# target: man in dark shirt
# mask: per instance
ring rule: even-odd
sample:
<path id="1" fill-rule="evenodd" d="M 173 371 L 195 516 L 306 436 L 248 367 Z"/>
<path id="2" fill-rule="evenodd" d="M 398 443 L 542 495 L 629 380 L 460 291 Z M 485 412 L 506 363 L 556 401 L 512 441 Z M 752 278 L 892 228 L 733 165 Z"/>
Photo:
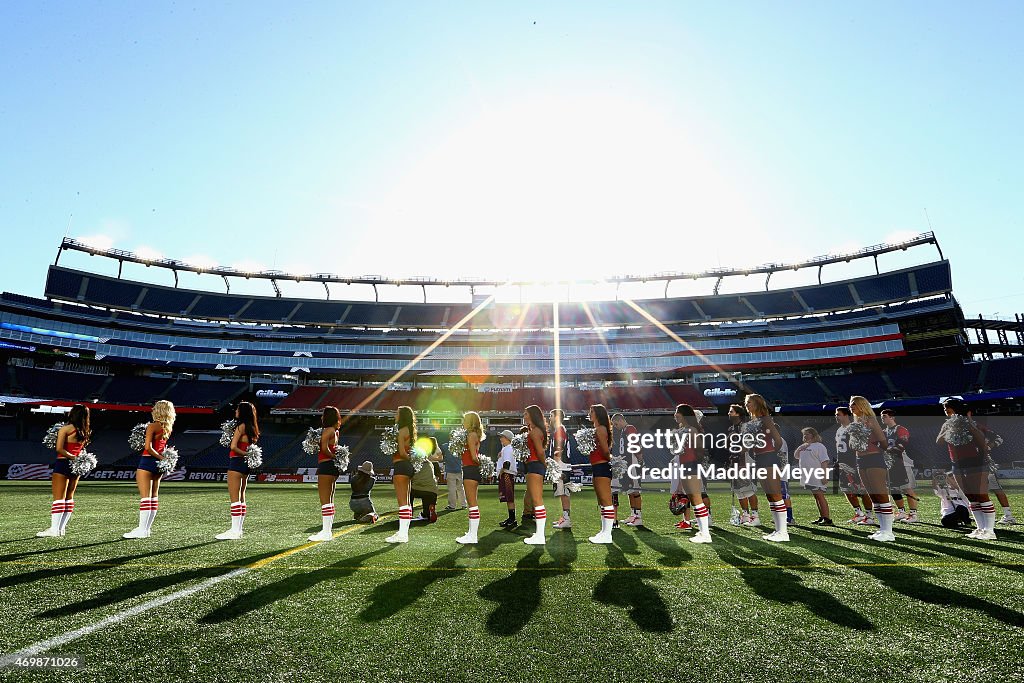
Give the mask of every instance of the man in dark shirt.
<path id="1" fill-rule="evenodd" d="M 349 506 L 353 513 L 353 518 L 363 523 L 373 523 L 377 521 L 378 517 L 370 496 L 371 489 L 375 483 L 375 474 L 371 461 L 366 461 L 358 467 L 351 480 L 352 495 Z"/>

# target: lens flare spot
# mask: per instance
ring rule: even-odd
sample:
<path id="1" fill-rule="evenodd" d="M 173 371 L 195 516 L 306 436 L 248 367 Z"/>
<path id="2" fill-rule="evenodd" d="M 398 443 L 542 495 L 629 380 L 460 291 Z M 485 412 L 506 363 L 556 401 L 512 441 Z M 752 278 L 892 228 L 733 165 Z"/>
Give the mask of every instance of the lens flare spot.
<path id="1" fill-rule="evenodd" d="M 461 359 L 459 363 L 459 372 L 462 378 L 467 382 L 474 385 L 478 385 L 484 383 L 490 375 L 489 364 L 486 358 L 478 355 L 470 355 Z"/>

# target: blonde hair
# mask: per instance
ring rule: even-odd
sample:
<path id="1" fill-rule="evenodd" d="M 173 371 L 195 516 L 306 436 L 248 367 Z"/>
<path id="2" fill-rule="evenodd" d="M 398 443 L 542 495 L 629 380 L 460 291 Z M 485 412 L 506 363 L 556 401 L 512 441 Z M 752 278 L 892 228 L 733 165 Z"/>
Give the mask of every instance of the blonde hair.
<path id="1" fill-rule="evenodd" d="M 174 405 L 170 401 L 164 400 L 160 400 L 155 403 L 152 410 L 152 417 L 153 421 L 161 424 L 165 435 L 169 436 L 171 434 L 176 417 Z"/>
<path id="2" fill-rule="evenodd" d="M 744 401 L 745 405 L 748 406 L 748 411 L 752 417 L 764 417 L 770 415 L 771 413 L 766 400 L 759 394 L 754 393 L 747 395 Z"/>
<path id="3" fill-rule="evenodd" d="M 855 415 L 859 414 L 868 416 L 877 422 L 877 418 L 873 409 L 868 399 L 863 396 L 855 395 L 856 396 L 851 396 L 849 404 L 851 410 Z"/>
<path id="4" fill-rule="evenodd" d="M 467 432 L 476 432 L 479 437 L 483 438 L 483 432 L 481 419 L 478 413 L 474 411 L 469 411 L 464 414 L 464 418 L 469 418 L 469 425 L 467 428 Z"/>
<path id="5" fill-rule="evenodd" d="M 819 432 L 815 429 L 811 427 L 806 427 L 801 430 L 802 434 L 810 435 L 813 442 L 820 442 L 821 438 Z"/>

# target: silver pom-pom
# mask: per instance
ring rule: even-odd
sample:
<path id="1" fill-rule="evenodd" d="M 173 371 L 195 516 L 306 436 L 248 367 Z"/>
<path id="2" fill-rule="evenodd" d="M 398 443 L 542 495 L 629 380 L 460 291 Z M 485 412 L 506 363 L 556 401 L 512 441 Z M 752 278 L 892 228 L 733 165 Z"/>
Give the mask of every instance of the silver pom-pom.
<path id="1" fill-rule="evenodd" d="M 145 447 L 145 437 L 148 427 L 148 423 L 140 423 L 133 427 L 129 435 L 128 440 L 129 448 L 135 452 L 142 452 Z"/>
<path id="2" fill-rule="evenodd" d="M 397 425 L 392 425 L 387 427 L 383 430 L 380 443 L 380 447 L 383 454 L 390 457 L 397 453 L 398 449 L 398 444 L 397 440 L 398 434 L 398 429 Z"/>
<path id="3" fill-rule="evenodd" d="M 742 424 L 741 430 L 743 434 L 748 434 L 755 435 L 764 431 L 763 418 L 753 418 Z"/>
<path id="4" fill-rule="evenodd" d="M 575 432 L 575 439 L 580 453 L 588 455 L 597 449 L 596 440 L 596 430 L 593 428 L 581 428 Z"/>
<path id="5" fill-rule="evenodd" d="M 971 421 L 966 416 L 960 415 L 953 415 L 944 422 L 940 430 L 940 434 L 948 444 L 955 447 L 967 445 L 973 441 L 973 435 L 971 432 Z"/>
<path id="6" fill-rule="evenodd" d="M 449 453 L 454 456 L 460 455 L 466 450 L 468 442 L 468 435 L 466 429 L 461 427 L 456 427 L 450 434 L 450 439 L 448 443 Z"/>
<path id="7" fill-rule="evenodd" d="M 309 455 L 318 455 L 320 448 L 320 442 L 323 430 L 322 428 L 310 428 L 307 432 L 302 444 L 302 450 Z"/>
<path id="8" fill-rule="evenodd" d="M 891 469 L 895 461 L 894 458 L 894 454 L 887 450 L 883 454 L 883 458 L 887 469 Z"/>
<path id="9" fill-rule="evenodd" d="M 547 458 L 546 462 L 545 481 L 553 484 L 559 482 L 562 477 L 561 463 L 554 458 Z"/>
<path id="10" fill-rule="evenodd" d="M 336 448 L 335 454 L 333 460 L 335 466 L 339 472 L 345 472 L 348 470 L 350 459 L 350 451 L 349 447 L 343 445 Z"/>
<path id="11" fill-rule="evenodd" d="M 169 474 L 176 470 L 179 457 L 179 454 L 176 448 L 167 446 L 162 454 L 162 458 L 158 460 L 157 467 L 161 474 Z"/>
<path id="12" fill-rule="evenodd" d="M 82 477 L 86 476 L 95 469 L 98 463 L 94 454 L 83 449 L 77 457 L 71 458 L 69 460 L 70 469 L 73 475 Z"/>
<path id="13" fill-rule="evenodd" d="M 57 444 L 58 432 L 69 423 L 60 422 L 51 426 L 47 431 L 42 441 L 45 447 L 52 450 L 56 450 Z"/>
<path id="14" fill-rule="evenodd" d="M 623 456 L 616 456 L 611 456 L 610 464 L 612 472 L 613 478 L 620 479 L 626 475 L 628 464 L 626 460 Z"/>
<path id="15" fill-rule="evenodd" d="M 838 464 L 839 470 L 847 474 L 852 475 L 857 474 L 857 469 L 853 466 L 849 464 L 840 462 Z"/>
<path id="16" fill-rule="evenodd" d="M 576 482 L 569 482 L 565 484 L 565 488 L 571 493 L 578 493 L 582 490 L 582 486 Z"/>
<path id="17" fill-rule="evenodd" d="M 990 456 L 986 456 L 986 463 L 991 473 L 998 475 L 999 470 L 999 466 Z"/>
<path id="18" fill-rule="evenodd" d="M 261 467 L 263 463 L 262 448 L 256 444 L 250 443 L 246 451 L 246 464 L 251 469 L 257 469 Z"/>
<path id="19" fill-rule="evenodd" d="M 872 432 L 871 428 L 866 424 L 859 422 L 853 422 L 847 428 L 847 432 L 849 439 L 849 444 L 851 449 L 858 452 L 864 452 L 868 449 Z"/>
<path id="20" fill-rule="evenodd" d="M 482 455 L 479 456 L 481 477 L 488 480 L 494 476 L 495 472 L 495 463 L 490 457 Z"/>
<path id="21" fill-rule="evenodd" d="M 220 445 L 229 448 L 232 442 L 235 430 L 238 424 L 237 420 L 232 419 L 222 423 L 221 430 Z"/>
<path id="22" fill-rule="evenodd" d="M 413 467 L 414 472 L 419 472 L 424 466 L 429 464 L 428 457 L 424 451 L 417 447 L 413 447 L 410 456 L 410 461 Z"/>
<path id="23" fill-rule="evenodd" d="M 526 462 L 528 459 L 530 454 L 527 442 L 528 436 L 527 434 L 520 434 L 513 437 L 510 444 L 513 450 L 513 453 L 516 459 L 521 462 Z"/>

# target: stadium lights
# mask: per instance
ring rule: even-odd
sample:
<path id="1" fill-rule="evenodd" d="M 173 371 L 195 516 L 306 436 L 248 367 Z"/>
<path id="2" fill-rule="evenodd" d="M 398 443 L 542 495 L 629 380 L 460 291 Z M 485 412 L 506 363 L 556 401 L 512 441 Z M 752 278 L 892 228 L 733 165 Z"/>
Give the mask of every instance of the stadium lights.
<path id="1" fill-rule="evenodd" d="M 377 274 L 344 277 L 329 273 L 299 274 L 274 270 L 242 269 L 206 263 L 192 263 L 161 257 L 157 254 L 140 254 L 92 243 L 88 239 L 64 238 L 58 250 L 57 262 L 62 252 L 68 250 L 115 259 L 121 264 L 128 262 L 165 268 L 176 272 L 180 271 L 250 279 L 306 281 L 310 282 L 400 286 L 404 285 L 452 287 L 549 286 L 643 283 L 656 281 L 694 280 L 763 274 L 813 267 L 821 268 L 827 265 L 865 258 L 875 258 L 883 254 L 929 244 L 934 245 L 943 256 L 934 232 L 925 232 L 898 242 L 877 244 L 846 253 L 823 255 L 792 263 L 772 263 L 754 267 L 736 268 L 716 268 L 695 272 L 664 271 L 651 274 L 610 276 L 598 279 L 561 280 L 539 283 L 532 281 L 498 281 L 472 277 L 443 279 L 420 276 L 404 278 L 385 277 Z"/>

